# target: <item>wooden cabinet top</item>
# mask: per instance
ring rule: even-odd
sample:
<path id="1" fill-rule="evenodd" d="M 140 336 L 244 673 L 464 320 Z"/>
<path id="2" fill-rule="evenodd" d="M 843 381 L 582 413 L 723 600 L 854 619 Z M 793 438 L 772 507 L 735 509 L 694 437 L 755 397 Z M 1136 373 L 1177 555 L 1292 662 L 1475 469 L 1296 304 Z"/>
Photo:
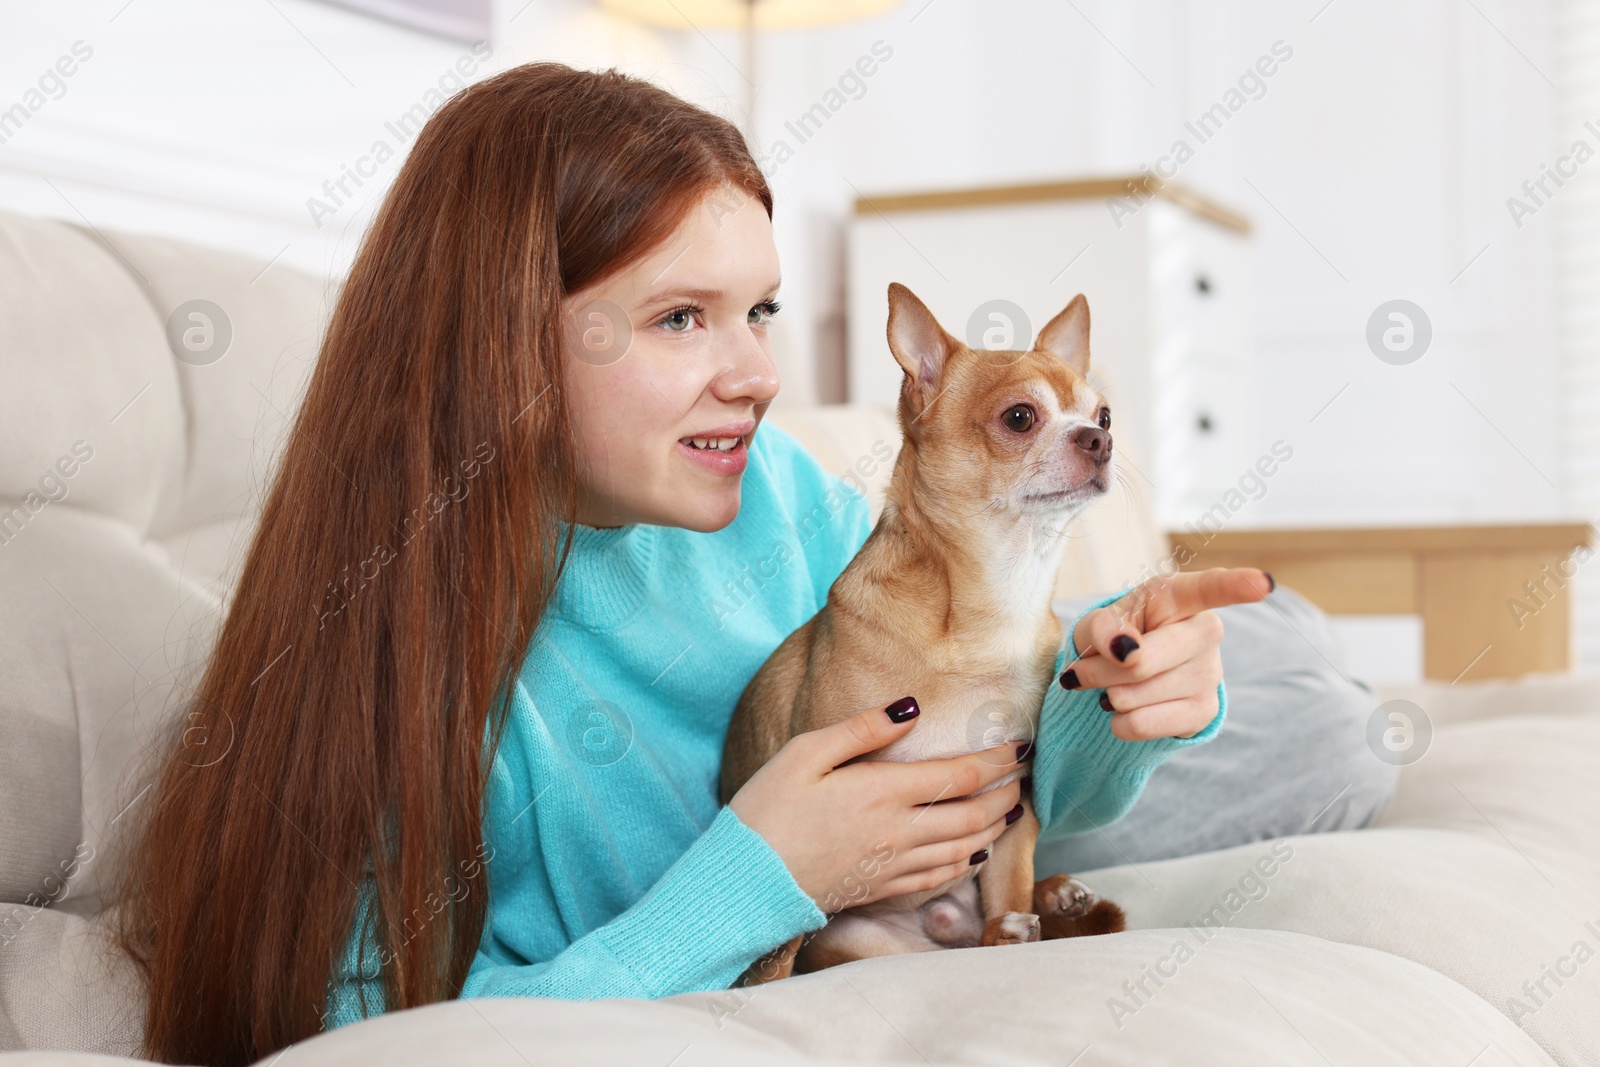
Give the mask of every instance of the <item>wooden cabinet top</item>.
<path id="1" fill-rule="evenodd" d="M 1594 543 L 1595 527 L 1584 522 L 1545 522 L 1539 523 L 1388 527 L 1269 528 L 1224 530 L 1211 534 L 1193 530 L 1169 531 L 1169 538 L 1197 552 L 1205 548 L 1234 552 L 1270 552 L 1278 554 L 1324 554 L 1331 552 L 1418 552 L 1549 549 L 1565 549 Z"/>
<path id="2" fill-rule="evenodd" d="M 882 215 L 894 212 L 923 211 L 1126 196 L 1142 200 L 1153 196 L 1164 199 L 1201 217 L 1241 234 L 1249 234 L 1251 226 L 1248 219 L 1185 186 L 1144 174 L 1060 181 L 857 196 L 854 209 L 856 215 Z"/>

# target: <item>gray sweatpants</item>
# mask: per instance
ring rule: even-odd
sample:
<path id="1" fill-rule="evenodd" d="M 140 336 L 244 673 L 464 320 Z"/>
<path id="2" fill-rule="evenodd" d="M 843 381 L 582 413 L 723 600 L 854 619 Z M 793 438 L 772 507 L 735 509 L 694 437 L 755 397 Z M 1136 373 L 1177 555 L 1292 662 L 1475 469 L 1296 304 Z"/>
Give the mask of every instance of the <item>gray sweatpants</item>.
<path id="1" fill-rule="evenodd" d="M 1210 742 L 1179 751 L 1152 773 L 1142 794 L 1123 818 L 1100 829 L 1040 843 L 1036 853 L 1036 877 L 1182 856 L 1285 835 L 1356 829 L 1376 821 L 1394 794 L 1398 768 L 1379 759 L 1367 745 L 1366 722 L 1379 701 L 1367 686 L 1350 678 L 1325 614 L 1282 584 L 1263 602 L 1218 609 L 1226 627 L 1221 647 L 1229 710 L 1222 730 Z M 1064 627 L 1095 601 L 1057 601 Z"/>

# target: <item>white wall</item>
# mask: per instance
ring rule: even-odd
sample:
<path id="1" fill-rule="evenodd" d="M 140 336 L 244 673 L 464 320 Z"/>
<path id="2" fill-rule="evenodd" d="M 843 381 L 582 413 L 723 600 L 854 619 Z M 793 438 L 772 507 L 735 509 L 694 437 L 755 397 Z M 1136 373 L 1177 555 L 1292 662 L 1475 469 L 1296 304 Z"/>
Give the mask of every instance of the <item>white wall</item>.
<path id="1" fill-rule="evenodd" d="M 1574 513 L 1589 517 L 1600 515 L 1600 240 L 1600 161 L 1591 161 L 1565 188 L 1554 212 L 1560 225 L 1556 264 L 1562 358 L 1565 371 L 1561 390 L 1565 402 L 1564 443 L 1567 502 Z M 1600 128 L 1600 5 L 1590 0 L 1557 0 L 1555 6 L 1555 37 L 1559 43 L 1555 75 L 1564 97 L 1558 126 L 1564 148 L 1581 136 L 1591 148 L 1600 148 L 1600 137 L 1584 129 L 1590 121 Z M 1600 668 L 1600 570 L 1591 559 L 1576 577 L 1576 619 L 1580 662 L 1591 668 Z"/>
<path id="2" fill-rule="evenodd" d="M 804 366 L 822 365 L 824 386 L 836 389 L 843 338 L 843 221 L 856 194 L 1128 171 L 1153 161 L 1277 39 L 1295 56 L 1178 174 L 1256 220 L 1256 345 L 1263 375 L 1264 437 L 1296 440 L 1302 458 L 1255 513 L 1260 522 L 1452 521 L 1558 515 L 1564 504 L 1550 237 L 1558 212 L 1541 211 L 1516 229 L 1503 202 L 1551 159 L 1557 138 L 1548 10 L 1544 0 L 1306 2 L 989 3 L 910 0 L 891 17 L 822 31 L 768 34 L 761 44 L 758 151 L 788 141 L 794 157 L 772 165 L 792 339 Z M 111 0 L 57 8 L 9 2 L 0 54 L 0 106 L 15 99 L 80 38 L 95 54 L 0 152 L 0 203 L 98 224 L 180 232 L 321 270 L 341 270 L 399 158 L 381 166 L 333 217 L 316 226 L 306 202 L 382 141 L 401 152 L 409 145 L 384 124 L 421 100 L 463 57 L 480 72 L 542 56 L 634 68 L 738 119 L 744 88 L 737 34 L 647 31 L 598 12 L 582 0 L 507 0 L 498 11 L 503 34 L 490 63 L 477 63 L 468 48 L 303 0 L 221 6 L 198 0 Z M 1407 368 L 1379 363 L 1363 342 L 1367 315 L 1395 296 L 1417 301 L 1434 321 L 1432 350 Z M 801 144 L 786 128 L 875 45 L 893 53 L 815 136 Z"/>
<path id="3" fill-rule="evenodd" d="M 821 326 L 802 339 L 827 369 L 841 258 L 813 219 L 844 219 L 855 195 L 1136 171 L 1187 139 L 1195 154 L 1176 176 L 1249 215 L 1256 224 L 1254 349 L 1260 377 L 1262 447 L 1281 437 L 1295 443 L 1296 461 L 1251 510 L 1250 525 L 1491 522 L 1591 516 L 1597 497 L 1588 477 L 1577 494 L 1571 478 L 1595 467 L 1579 425 L 1596 404 L 1596 354 L 1562 365 L 1556 341 L 1555 233 L 1594 174 L 1535 202 L 1522 188 L 1567 149 L 1593 115 L 1560 107 L 1551 8 L 1544 0 L 1228 2 L 910 3 L 888 19 L 820 34 L 768 38 L 758 130 L 768 145 L 877 39 L 895 50 L 860 100 L 851 100 L 785 166 L 779 192 L 788 220 L 785 267 L 806 297 L 791 304 Z M 1420 304 L 1433 324 L 1432 346 L 1416 363 L 1397 367 L 1378 360 L 1365 341 L 1368 318 L 1380 304 L 1398 297 Z M 1219 100 L 1280 39 L 1295 52 L 1214 137 L 1200 144 L 1183 126 Z M 1562 25 L 1590 36 L 1567 43 L 1568 69 L 1592 78 L 1594 0 L 1568 0 Z M 1600 607 L 1580 613 L 1579 652 L 1585 665 L 1600 668 Z M 1567 285 L 1569 332 L 1588 323 L 1587 286 Z M 708 44 L 690 39 L 687 52 L 735 87 Z M 1592 245 L 1592 223 L 1574 223 L 1569 246 Z M 1513 195 L 1539 210 L 1518 220 L 1507 208 Z"/>
<path id="4" fill-rule="evenodd" d="M 1297 460 L 1252 512 L 1252 523 L 1486 522 L 1557 516 L 1596 499 L 1591 489 L 1569 500 L 1562 399 L 1573 380 L 1557 361 L 1553 237 L 1568 189 L 1517 227 L 1505 203 L 1581 132 L 1580 111 L 1559 109 L 1549 0 L 1302 0 L 1074 0 L 909 0 L 888 18 L 819 31 L 767 35 L 761 45 L 756 147 L 770 158 L 784 139 L 794 155 L 772 168 L 790 337 L 802 367 L 816 367 L 826 396 L 839 387 L 843 336 L 843 227 L 856 194 L 1127 172 L 1155 160 L 1278 39 L 1295 54 L 1177 175 L 1255 220 L 1255 348 L 1262 375 L 1263 438 L 1294 440 Z M 421 100 L 470 49 L 303 0 L 224 4 L 193 0 L 92 0 L 68 6 L 0 0 L 0 108 L 11 106 L 80 38 L 95 53 L 0 151 L 0 205 L 102 225 L 172 232 L 318 270 L 341 271 L 396 162 L 381 168 L 332 220 L 315 226 L 305 202 L 382 139 L 405 149 L 383 124 Z M 495 56 L 473 76 L 538 57 L 623 67 L 651 76 L 737 120 L 744 91 L 737 34 L 650 31 L 602 14 L 582 0 L 501 0 Z M 1432 348 L 1411 366 L 1382 364 L 1365 345 L 1366 319 L 1379 303 L 1400 296 L 1422 305 L 1434 324 Z M 878 42 L 893 53 L 803 145 L 784 126 L 816 103 Z M 1564 26 L 1592 6 L 1563 0 Z"/>
<path id="5" fill-rule="evenodd" d="M 1564 512 L 1550 244 L 1556 213 L 1542 210 L 1517 229 L 1504 201 L 1551 159 L 1555 138 L 1549 18 L 1544 2 L 1458 4 L 1341 0 L 1319 11 L 1322 3 L 939 3 L 910 3 L 892 18 L 817 34 L 768 37 L 759 130 L 769 146 L 876 39 L 893 49 L 893 58 L 779 172 L 787 274 L 806 294 L 791 305 L 821 320 L 834 310 L 841 258 L 815 219 L 841 219 L 858 191 L 872 193 L 1135 171 L 1185 137 L 1196 153 L 1177 175 L 1250 216 L 1256 224 L 1256 347 L 1263 378 L 1264 438 L 1296 441 L 1295 477 L 1277 484 L 1252 519 L 1264 523 L 1448 522 L 1554 516 Z M 1433 345 L 1420 361 L 1400 368 L 1379 361 L 1365 344 L 1366 319 L 1378 305 L 1395 297 L 1415 301 L 1433 320 Z M 1279 39 L 1295 51 L 1265 87 L 1203 146 L 1183 129 Z M 737 78 L 703 40 L 685 46 L 732 94 Z M 737 57 L 731 40 L 710 36 L 721 51 Z"/>
<path id="6" fill-rule="evenodd" d="M 69 5 L 39 5 L 10 0 L 0 5 L 0 110 L 24 101 L 42 75 L 79 42 L 92 53 L 65 82 L 58 99 L 45 94 L 41 107 L 0 145 L 0 206 L 97 226 L 167 233 L 256 254 L 264 266 L 276 260 L 324 273 L 342 271 L 382 186 L 393 177 L 399 157 L 349 189 L 355 196 L 318 225 L 306 203 L 383 141 L 400 153 L 411 143 L 384 126 L 438 88 L 454 84 L 456 61 L 477 62 L 468 45 L 434 38 L 307 0 L 220 4 L 197 0 L 95 0 Z"/>

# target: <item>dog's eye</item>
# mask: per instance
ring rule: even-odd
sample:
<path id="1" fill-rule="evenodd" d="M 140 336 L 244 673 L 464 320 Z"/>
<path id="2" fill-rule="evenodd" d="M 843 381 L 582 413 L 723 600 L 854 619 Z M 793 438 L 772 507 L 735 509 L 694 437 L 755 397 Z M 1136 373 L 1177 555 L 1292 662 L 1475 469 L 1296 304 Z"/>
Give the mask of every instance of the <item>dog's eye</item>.
<path id="1" fill-rule="evenodd" d="M 1032 426 L 1035 419 L 1035 413 L 1031 407 L 1024 404 L 1018 404 L 1008 409 L 1002 416 L 1002 422 L 1008 429 L 1018 433 L 1026 433 Z"/>
<path id="2" fill-rule="evenodd" d="M 1103 430 L 1109 430 L 1111 423 L 1111 414 L 1108 408 L 1102 408 L 1099 413 L 1098 422 L 1099 427 Z"/>

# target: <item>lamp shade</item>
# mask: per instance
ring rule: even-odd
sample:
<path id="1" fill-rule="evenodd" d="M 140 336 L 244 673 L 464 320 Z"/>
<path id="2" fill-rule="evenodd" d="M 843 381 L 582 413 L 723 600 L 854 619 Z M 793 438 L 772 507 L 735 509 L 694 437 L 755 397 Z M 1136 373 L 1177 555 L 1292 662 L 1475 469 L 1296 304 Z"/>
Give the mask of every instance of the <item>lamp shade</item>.
<path id="1" fill-rule="evenodd" d="M 746 27 L 753 1 L 756 28 L 760 30 L 798 29 L 859 20 L 883 14 L 899 6 L 902 0 L 598 0 L 601 8 L 656 26 L 672 29 L 742 29 Z"/>

